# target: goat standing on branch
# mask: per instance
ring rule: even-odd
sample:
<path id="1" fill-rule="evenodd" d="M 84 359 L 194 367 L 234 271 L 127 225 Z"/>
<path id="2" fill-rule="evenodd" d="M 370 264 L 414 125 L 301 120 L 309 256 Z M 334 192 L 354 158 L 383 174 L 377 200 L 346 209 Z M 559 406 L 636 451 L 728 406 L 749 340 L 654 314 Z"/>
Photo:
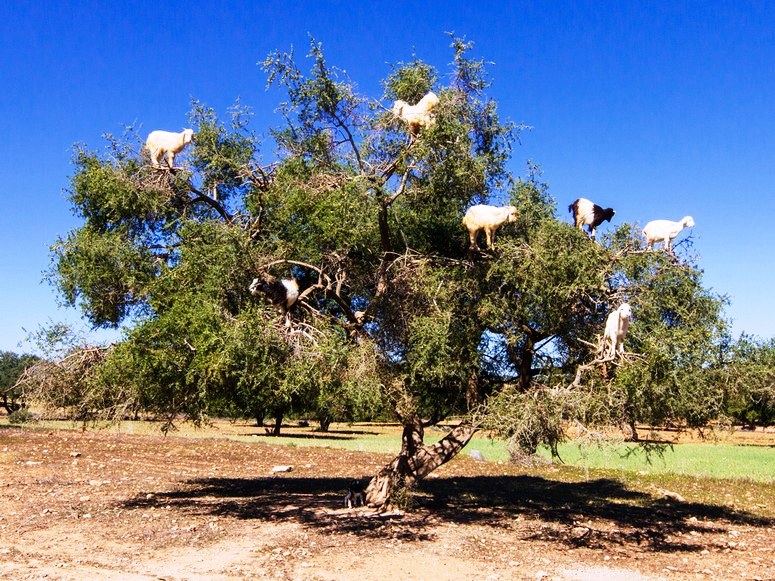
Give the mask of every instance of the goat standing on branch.
<path id="1" fill-rule="evenodd" d="M 695 226 L 694 219 L 690 216 L 685 216 L 682 220 L 677 222 L 669 220 L 654 220 L 645 225 L 643 232 L 644 237 L 645 235 L 648 250 L 652 250 L 654 244 L 658 242 L 663 242 L 664 248 L 668 253 L 672 253 L 670 243 L 684 228 Z"/>
<path id="2" fill-rule="evenodd" d="M 632 316 L 632 311 L 629 303 L 624 303 L 609 314 L 606 323 L 600 351 L 608 358 L 613 359 L 617 353 L 624 354 L 624 343 Z"/>
<path id="3" fill-rule="evenodd" d="M 288 315 L 289 311 L 299 297 L 299 289 L 298 284 L 295 279 L 278 279 L 267 274 L 264 274 L 254 279 L 249 287 L 249 292 L 256 297 L 259 293 L 264 294 L 282 315 Z"/>
<path id="4" fill-rule="evenodd" d="M 157 168 L 161 167 L 161 160 L 165 152 L 170 170 L 174 168 L 174 161 L 175 155 L 181 151 L 186 145 L 192 141 L 194 133 L 192 129 L 185 129 L 179 133 L 158 130 L 150 133 L 146 141 L 145 146 L 148 150 L 150 154 L 152 165 Z"/>
<path id="5" fill-rule="evenodd" d="M 396 116 L 400 118 L 408 125 L 411 135 L 416 136 L 419 132 L 421 128 L 429 127 L 434 121 L 432 114 L 433 110 L 439 102 L 438 96 L 434 92 L 429 92 L 415 105 L 410 105 L 406 102 L 402 100 L 395 100 L 392 111 Z"/>
<path id="6" fill-rule="evenodd" d="M 517 218 L 517 210 L 515 206 L 508 206 L 498 207 L 486 205 L 476 205 L 469 208 L 463 219 L 463 225 L 468 229 L 470 245 L 471 250 L 480 251 L 476 240 L 479 231 L 484 230 L 486 237 L 487 246 L 490 250 L 494 250 L 494 235 L 496 230 L 502 225 L 507 222 L 515 222 Z"/>
<path id="7" fill-rule="evenodd" d="M 587 224 L 590 236 L 594 241 L 596 228 L 604 221 L 610 222 L 616 211 L 612 208 L 603 208 L 587 199 L 583 198 L 579 198 L 569 205 L 568 209 L 573 215 L 575 225 L 578 229 L 583 231 L 583 226 Z"/>

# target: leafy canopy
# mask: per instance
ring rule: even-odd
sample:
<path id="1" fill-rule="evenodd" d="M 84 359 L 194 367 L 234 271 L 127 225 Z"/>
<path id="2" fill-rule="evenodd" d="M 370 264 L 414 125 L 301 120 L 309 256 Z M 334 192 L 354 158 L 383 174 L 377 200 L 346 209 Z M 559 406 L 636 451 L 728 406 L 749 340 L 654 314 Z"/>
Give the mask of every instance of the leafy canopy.
<path id="1" fill-rule="evenodd" d="M 196 137 L 184 154 L 182 171 L 152 168 L 133 129 L 120 139 L 110 138 L 104 154 L 77 147 L 69 196 L 83 224 L 53 244 L 50 277 L 68 304 L 77 305 L 95 326 L 128 325 L 125 339 L 108 352 L 97 373 L 100 384 L 128 395 L 141 409 L 171 418 L 183 415 L 200 420 L 212 412 L 257 417 L 295 413 L 312 415 L 321 420 L 367 418 L 389 410 L 406 423 L 437 422 L 452 414 L 468 414 L 527 451 L 562 438 L 561 424 L 573 419 L 588 424 L 676 421 L 699 424 L 719 415 L 718 389 L 700 380 L 729 343 L 722 312 L 724 300 L 703 287 L 696 261 L 682 250 L 680 257 L 645 252 L 632 224 L 624 223 L 597 244 L 562 220 L 537 165 L 528 162 L 526 178 L 513 177 L 507 168 L 523 127 L 502 119 L 491 96 L 486 62 L 472 57 L 472 43 L 453 37 L 451 70 L 443 74 L 418 58 L 390 67 L 379 100 L 362 96 L 344 72 L 328 64 L 321 45 L 312 39 L 305 72 L 292 53 L 273 52 L 261 64 L 269 83 L 285 93 L 279 109 L 283 125 L 270 131 L 277 159 L 265 164 L 248 109 L 237 103 L 223 123 L 212 109 L 196 101 L 190 116 Z M 510 203 L 518 207 L 518 221 L 498 230 L 496 251 L 471 254 L 461 219 L 468 206 L 481 202 Z M 626 300 L 633 306 L 634 316 L 625 357 L 592 364 L 607 313 Z M 295 277 L 303 293 L 287 323 L 268 302 L 247 292 L 253 276 Z M 414 137 L 391 110 L 394 99 L 415 103 L 431 89 L 440 97 L 433 123 Z"/>

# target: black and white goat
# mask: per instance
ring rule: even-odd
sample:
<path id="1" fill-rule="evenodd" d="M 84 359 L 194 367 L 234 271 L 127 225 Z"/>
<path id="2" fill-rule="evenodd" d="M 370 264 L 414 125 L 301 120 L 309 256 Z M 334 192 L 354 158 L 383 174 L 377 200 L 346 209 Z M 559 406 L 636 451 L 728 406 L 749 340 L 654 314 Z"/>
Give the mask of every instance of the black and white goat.
<path id="1" fill-rule="evenodd" d="M 365 505 L 365 493 L 363 485 L 359 480 L 353 480 L 349 486 L 348 491 L 345 497 L 345 507 L 350 509 L 356 507 Z"/>
<path id="2" fill-rule="evenodd" d="M 587 225 L 591 239 L 595 239 L 595 232 L 597 227 L 604 221 L 610 221 L 615 214 L 614 208 L 603 208 L 589 200 L 584 198 L 579 198 L 569 205 L 568 209 L 573 215 L 575 226 L 583 231 L 583 226 Z"/>
<path id="3" fill-rule="evenodd" d="M 250 293 L 254 296 L 261 294 L 265 295 L 275 307 L 279 310 L 281 314 L 286 315 L 299 297 L 299 289 L 298 284 L 295 279 L 278 279 L 267 274 L 263 274 L 253 280 L 249 288 Z"/>

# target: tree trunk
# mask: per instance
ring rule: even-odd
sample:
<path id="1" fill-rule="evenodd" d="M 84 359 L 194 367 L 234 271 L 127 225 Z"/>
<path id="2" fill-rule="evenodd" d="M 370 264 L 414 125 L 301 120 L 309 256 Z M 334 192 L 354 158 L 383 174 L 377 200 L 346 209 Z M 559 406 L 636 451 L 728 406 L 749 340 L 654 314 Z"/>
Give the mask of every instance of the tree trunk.
<path id="1" fill-rule="evenodd" d="M 634 420 L 630 419 L 628 423 L 630 430 L 630 435 L 628 440 L 634 442 L 639 442 L 639 436 L 636 425 Z"/>
<path id="2" fill-rule="evenodd" d="M 322 416 L 318 419 L 319 425 L 318 432 L 328 432 L 329 430 L 332 419 L 328 416 Z"/>
<path id="3" fill-rule="evenodd" d="M 366 500 L 369 505 L 380 507 L 391 503 L 396 492 L 406 487 L 410 487 L 436 469 L 456 456 L 471 439 L 478 427 L 465 422 L 456 427 L 437 443 L 427 446 L 423 444 L 424 431 L 421 419 L 415 416 L 404 424 L 401 450 L 398 456 L 375 475 L 366 487 Z"/>
<path id="4" fill-rule="evenodd" d="M 522 392 L 528 391 L 532 385 L 532 379 L 536 374 L 533 365 L 535 353 L 535 346 L 536 342 L 544 338 L 528 326 L 524 325 L 522 329 L 524 336 L 520 344 L 507 343 L 507 351 L 512 362 L 516 365 L 518 372 L 518 389 Z"/>
<path id="5" fill-rule="evenodd" d="M 466 391 L 466 399 L 467 409 L 470 411 L 474 409 L 481 401 L 481 396 L 479 386 L 478 376 L 475 370 L 470 375 Z"/>
<path id="6" fill-rule="evenodd" d="M 281 432 L 282 421 L 283 419 L 283 415 L 282 413 L 278 413 L 275 418 L 275 422 L 273 430 L 273 435 L 275 436 L 279 436 Z"/>
<path id="7" fill-rule="evenodd" d="M 518 366 L 518 380 L 520 391 L 525 392 L 529 390 L 532 384 L 533 371 L 532 366 L 534 357 L 533 344 L 532 339 L 527 338 L 521 351 Z"/>

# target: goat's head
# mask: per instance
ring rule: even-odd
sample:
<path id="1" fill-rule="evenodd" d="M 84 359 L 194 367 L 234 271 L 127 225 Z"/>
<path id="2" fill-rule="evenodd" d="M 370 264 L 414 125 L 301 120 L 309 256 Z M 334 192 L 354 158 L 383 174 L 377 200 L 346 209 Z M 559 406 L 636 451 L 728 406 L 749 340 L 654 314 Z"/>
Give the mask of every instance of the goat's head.
<path id="1" fill-rule="evenodd" d="M 517 219 L 517 208 L 514 206 L 507 206 L 507 221 L 510 222 L 515 222 Z"/>
<path id="2" fill-rule="evenodd" d="M 249 291 L 252 295 L 256 295 L 260 292 L 260 288 L 265 279 L 258 277 L 254 278 L 249 287 Z"/>
<path id="3" fill-rule="evenodd" d="M 405 106 L 408 106 L 408 103 L 402 100 L 396 100 L 394 103 L 392 110 L 393 114 L 400 117 Z"/>

